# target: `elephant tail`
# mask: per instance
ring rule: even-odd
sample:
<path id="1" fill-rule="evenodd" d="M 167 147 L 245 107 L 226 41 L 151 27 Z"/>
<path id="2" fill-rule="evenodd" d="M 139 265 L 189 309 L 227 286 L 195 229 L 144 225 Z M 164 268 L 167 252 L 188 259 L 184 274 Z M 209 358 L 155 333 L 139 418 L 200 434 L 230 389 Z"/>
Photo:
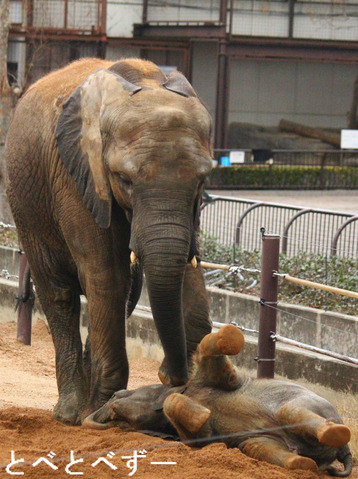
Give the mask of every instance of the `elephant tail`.
<path id="1" fill-rule="evenodd" d="M 30 268 L 28 262 L 26 262 L 26 264 L 23 275 L 20 294 L 16 297 L 17 301 L 15 307 L 15 311 L 17 311 L 20 306 L 21 303 L 25 303 L 29 300 L 33 300 L 34 299 L 33 294 L 31 291 L 31 275 Z"/>
<path id="2" fill-rule="evenodd" d="M 332 466 L 329 466 L 326 470 L 331 476 L 338 477 L 347 477 L 351 474 L 352 470 L 353 461 L 352 459 L 352 455 L 348 446 L 348 445 L 343 446 L 338 452 L 337 457 L 338 461 L 342 463 L 344 465 L 344 469 L 345 470 L 341 471 Z"/>

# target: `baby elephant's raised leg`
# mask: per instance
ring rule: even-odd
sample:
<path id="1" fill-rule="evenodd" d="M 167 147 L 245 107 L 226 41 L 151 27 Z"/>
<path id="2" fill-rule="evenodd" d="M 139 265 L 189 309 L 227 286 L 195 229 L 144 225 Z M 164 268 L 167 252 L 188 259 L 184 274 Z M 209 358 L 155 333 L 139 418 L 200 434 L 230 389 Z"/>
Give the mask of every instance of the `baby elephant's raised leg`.
<path id="1" fill-rule="evenodd" d="M 210 410 L 196 402 L 189 397 L 176 393 L 172 393 L 165 401 L 163 407 L 163 411 L 178 432 L 181 439 L 184 440 L 209 437 L 211 436 L 210 415 Z M 197 444 L 199 447 L 201 444 Z"/>
<path id="2" fill-rule="evenodd" d="M 321 444 L 331 447 L 337 448 L 341 448 L 349 442 L 351 436 L 350 429 L 346 426 L 342 424 L 337 424 L 330 420 L 326 419 L 303 407 L 297 406 L 287 403 L 278 410 L 276 414 L 276 417 L 281 424 L 294 426 L 293 431 L 297 434 L 303 436 L 303 437 L 309 435 L 316 437 Z"/>
<path id="3" fill-rule="evenodd" d="M 223 355 L 236 355 L 240 352 L 244 345 L 244 337 L 241 331 L 234 325 L 229 324 L 222 327 L 218 332 L 209 334 L 204 337 L 198 346 L 198 350 L 201 358 Z"/>
<path id="4" fill-rule="evenodd" d="M 289 451 L 286 445 L 282 442 L 273 438 L 263 437 L 258 437 L 247 440 L 239 447 L 245 454 L 255 459 L 264 461 L 289 469 L 302 469 L 314 471 L 318 471 L 318 467 L 315 461 L 309 458 L 297 455 Z"/>
<path id="5" fill-rule="evenodd" d="M 244 344 L 244 339 L 243 335 L 239 329 L 232 325 L 226 325 L 217 332 L 206 335 L 201 342 L 194 357 L 194 361 L 197 367 L 194 374 L 193 381 L 199 381 L 201 387 L 213 387 L 224 390 L 235 390 L 240 384 L 240 378 L 235 367 L 226 355 L 235 355 L 240 352 Z"/>

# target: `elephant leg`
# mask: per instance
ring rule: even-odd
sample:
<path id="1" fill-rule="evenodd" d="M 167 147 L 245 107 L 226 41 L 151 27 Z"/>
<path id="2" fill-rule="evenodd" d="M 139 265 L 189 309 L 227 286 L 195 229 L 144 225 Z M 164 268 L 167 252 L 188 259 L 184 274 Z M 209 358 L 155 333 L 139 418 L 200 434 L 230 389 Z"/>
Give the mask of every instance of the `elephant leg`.
<path id="1" fill-rule="evenodd" d="M 201 341 L 198 349 L 200 358 L 209 357 L 213 357 L 221 355 L 236 355 L 240 352 L 244 345 L 244 337 L 241 331 L 236 326 L 228 324 L 224 326 L 217 332 L 206 335 Z"/>
<path id="2" fill-rule="evenodd" d="M 193 354 L 203 337 L 211 332 L 212 326 L 209 316 L 209 301 L 205 286 L 202 269 L 199 264 L 195 269 L 190 263 L 186 267 L 183 286 L 183 312 L 185 328 L 188 362 L 191 367 Z M 163 384 L 170 384 L 165 358 L 159 370 L 159 378 Z"/>
<path id="3" fill-rule="evenodd" d="M 88 333 L 85 344 L 85 348 L 83 352 L 83 357 L 84 371 L 86 379 L 87 384 L 90 385 L 91 383 L 91 346 L 90 333 L 90 329 L 88 326 Z"/>
<path id="4" fill-rule="evenodd" d="M 163 411 L 178 432 L 181 440 L 187 440 L 212 437 L 212 429 L 209 419 L 211 414 L 210 410 L 196 402 L 189 397 L 178 393 L 173 393 L 164 400 Z M 194 444 L 199 446 L 199 443 Z"/>
<path id="5" fill-rule="evenodd" d="M 264 461 L 289 469 L 302 469 L 316 472 L 318 471 L 318 467 L 315 461 L 309 458 L 297 455 L 289 451 L 286 445 L 282 442 L 276 439 L 265 437 L 257 437 L 248 440 L 240 445 L 240 449 L 247 455 L 255 459 Z"/>
<path id="6" fill-rule="evenodd" d="M 125 309 L 126 291 L 123 281 L 123 277 L 113 275 L 105 267 L 102 272 L 94 275 L 88 272 L 86 276 L 86 293 L 88 304 L 90 327 L 90 356 L 91 378 L 89 402 L 83 417 L 100 408 L 116 391 L 127 388 L 128 374 L 128 363 L 125 345 Z"/>
<path id="7" fill-rule="evenodd" d="M 194 380 L 198 380 L 202 386 L 213 387 L 224 390 L 235 390 L 240 384 L 240 377 L 235 367 L 226 355 L 236 355 L 242 349 L 244 342 L 244 338 L 240 330 L 236 327 L 232 325 L 226 325 L 217 332 L 206 335 L 199 344 L 197 352 L 194 358 L 196 365 Z"/>
<path id="8" fill-rule="evenodd" d="M 86 407 L 88 387 L 86 382 L 83 368 L 82 349 L 82 344 L 79 329 L 80 301 L 79 293 L 73 283 L 66 281 L 62 275 L 61 282 L 55 279 L 57 273 L 53 269 L 50 277 L 45 271 L 39 267 L 41 263 L 40 255 L 36 255 L 36 267 L 31 269 L 36 286 L 36 290 L 44 310 L 50 328 L 56 355 L 56 373 L 59 395 L 59 399 L 53 411 L 54 418 L 67 424 L 79 424 L 81 411 Z M 26 249 L 28 258 L 32 257 Z"/>
<path id="9" fill-rule="evenodd" d="M 326 419 L 303 407 L 295 405 L 291 403 L 287 403 L 276 412 L 276 417 L 280 424 L 288 425 L 292 425 L 292 429 L 294 433 L 304 437 L 313 436 L 322 444 L 330 447 L 341 448 L 349 442 L 351 434 L 349 428 L 342 424 L 335 424 L 332 420 Z"/>
<path id="10" fill-rule="evenodd" d="M 54 231 L 47 231 L 40 216 L 37 220 L 39 225 L 35 224 L 32 208 L 29 212 L 24 205 L 18 205 L 16 199 L 12 198 L 12 206 L 15 220 L 18 227 L 20 240 L 26 254 L 30 267 L 31 275 L 36 286 L 36 291 L 49 325 L 55 350 L 56 360 L 56 373 L 59 398 L 53 412 L 54 418 L 68 424 L 78 424 L 80 415 L 85 406 L 87 399 L 87 386 L 83 370 L 82 351 L 82 344 L 79 329 L 80 303 L 80 287 L 78 281 L 76 267 L 73 262 L 69 251 L 63 244 Z M 33 198 L 27 198 L 26 203 L 36 210 L 36 201 L 33 206 Z M 46 208 L 43 213 L 44 218 L 47 213 Z"/>

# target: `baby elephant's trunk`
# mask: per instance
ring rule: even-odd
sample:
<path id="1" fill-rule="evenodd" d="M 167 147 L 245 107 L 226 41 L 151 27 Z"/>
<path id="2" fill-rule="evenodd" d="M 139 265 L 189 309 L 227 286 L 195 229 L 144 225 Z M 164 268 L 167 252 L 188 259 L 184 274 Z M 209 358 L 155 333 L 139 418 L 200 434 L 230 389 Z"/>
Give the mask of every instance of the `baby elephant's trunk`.
<path id="1" fill-rule="evenodd" d="M 338 477 L 347 477 L 351 474 L 352 470 L 353 461 L 352 459 L 352 455 L 348 446 L 347 444 L 338 451 L 337 458 L 344 466 L 344 471 L 340 471 L 331 465 L 328 469 L 327 467 L 327 471 L 331 476 Z"/>

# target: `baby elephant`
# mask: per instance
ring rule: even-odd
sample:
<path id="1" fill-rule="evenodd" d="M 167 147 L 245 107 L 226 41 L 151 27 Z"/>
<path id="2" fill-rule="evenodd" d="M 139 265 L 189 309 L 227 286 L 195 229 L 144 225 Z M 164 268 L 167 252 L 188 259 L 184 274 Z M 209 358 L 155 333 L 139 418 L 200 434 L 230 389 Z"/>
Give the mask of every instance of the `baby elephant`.
<path id="1" fill-rule="evenodd" d="M 120 390 L 100 409 L 85 419 L 84 426 L 102 428 L 118 425 L 122 428 L 156 432 L 162 434 L 179 434 L 180 439 L 194 446 L 202 446 L 212 442 L 223 442 L 229 447 L 237 447 L 250 457 L 291 469 L 302 469 L 317 471 L 319 466 L 334 476 L 346 478 L 352 471 L 352 456 L 347 444 L 350 439 L 350 429 L 345 426 L 336 410 L 329 402 L 305 388 L 289 382 L 269 379 L 252 379 L 240 374 L 227 356 L 239 354 L 244 344 L 244 336 L 234 325 L 226 325 L 219 332 L 206 335 L 199 345 L 194 358 L 195 365 L 190 379 L 185 387 L 174 388 L 167 385 L 144 386 L 134 391 Z M 344 464 L 344 471 L 340 471 L 330 465 L 336 458 Z"/>

